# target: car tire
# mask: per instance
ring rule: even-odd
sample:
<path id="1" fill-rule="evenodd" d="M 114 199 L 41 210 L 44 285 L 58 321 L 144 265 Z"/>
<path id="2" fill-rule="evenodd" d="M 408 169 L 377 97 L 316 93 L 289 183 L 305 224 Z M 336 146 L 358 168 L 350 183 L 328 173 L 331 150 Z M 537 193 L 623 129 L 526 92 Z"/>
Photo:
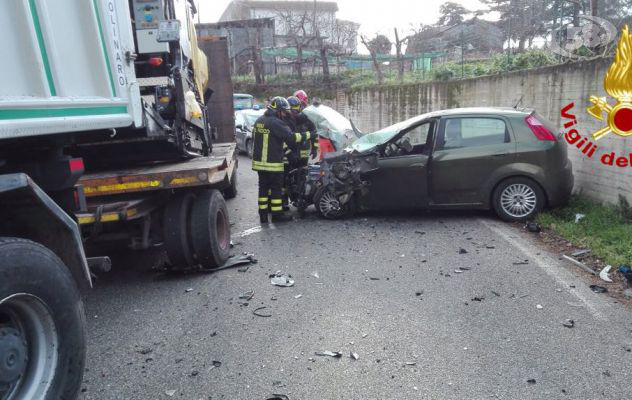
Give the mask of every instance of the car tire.
<path id="1" fill-rule="evenodd" d="M 337 202 L 332 191 L 325 186 L 323 186 L 317 190 L 314 196 L 314 204 L 318 213 L 322 218 L 331 220 L 342 219 L 351 216 L 354 211 L 354 198 L 350 199 L 346 204 L 342 205 L 331 204 Z"/>
<path id="2" fill-rule="evenodd" d="M 254 145 L 252 139 L 248 139 L 246 142 L 246 147 L 247 151 L 246 152 L 249 158 L 253 159 L 254 149 Z"/>
<path id="3" fill-rule="evenodd" d="M 203 268 L 210 269 L 214 269 L 222 266 L 228 258 L 230 254 L 230 225 L 229 216 L 225 201 L 219 191 L 215 190 L 208 190 L 199 194 L 195 200 L 192 207 L 190 221 L 192 243 L 198 262 Z"/>
<path id="4" fill-rule="evenodd" d="M 232 199 L 236 197 L 238 192 L 237 189 L 237 168 L 234 168 L 232 175 L 231 173 L 230 183 L 228 187 L 229 188 L 224 189 L 223 194 L 224 198 L 227 199 Z"/>
<path id="5" fill-rule="evenodd" d="M 511 222 L 525 221 L 534 218 L 544 207 L 546 201 L 544 193 L 540 186 L 534 181 L 528 178 L 520 177 L 513 177 L 500 182 L 495 189 L 492 198 L 492 205 L 497 215 L 504 221 Z"/>
<path id="6" fill-rule="evenodd" d="M 25 362 L 8 364 L 1 360 L 0 375 L 12 382 L 10 387 L 0 385 L 0 398 L 44 400 L 63 399 L 76 399 L 82 382 L 86 354 L 85 315 L 82 300 L 76 282 L 65 265 L 52 251 L 37 243 L 27 240 L 15 238 L 0 238 L 0 329 L 4 342 L 4 350 L 8 350 L 14 357 Z M 28 345 L 39 342 L 38 346 Z"/>

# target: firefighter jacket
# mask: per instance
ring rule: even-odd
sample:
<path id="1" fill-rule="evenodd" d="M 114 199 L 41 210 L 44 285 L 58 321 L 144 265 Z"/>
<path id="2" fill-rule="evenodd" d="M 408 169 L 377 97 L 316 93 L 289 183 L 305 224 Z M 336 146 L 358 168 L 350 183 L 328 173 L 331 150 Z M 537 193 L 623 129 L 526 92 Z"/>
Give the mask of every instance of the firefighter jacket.
<path id="1" fill-rule="evenodd" d="M 277 172 L 284 172 L 283 158 L 284 154 L 284 143 L 293 148 L 303 143 L 306 139 L 308 135 L 297 132 L 293 133 L 289 126 L 282 120 L 273 115 L 270 111 L 266 111 L 266 113 L 255 122 L 253 132 L 253 154 L 252 169 L 256 171 Z"/>
<path id="2" fill-rule="evenodd" d="M 307 140 L 303 143 L 298 145 L 300 158 L 305 160 L 309 159 L 312 148 L 319 148 L 318 141 L 318 137 L 316 133 L 316 127 L 314 123 L 302 112 L 294 115 L 295 132 L 309 133 L 309 140 Z"/>

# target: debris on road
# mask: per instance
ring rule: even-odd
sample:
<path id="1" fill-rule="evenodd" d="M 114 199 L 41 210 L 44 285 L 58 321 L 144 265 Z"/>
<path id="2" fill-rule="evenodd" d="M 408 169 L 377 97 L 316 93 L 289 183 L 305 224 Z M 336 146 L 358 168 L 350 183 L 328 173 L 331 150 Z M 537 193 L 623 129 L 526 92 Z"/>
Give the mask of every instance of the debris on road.
<path id="1" fill-rule="evenodd" d="M 265 307 L 261 307 L 254 309 L 252 313 L 257 316 L 262 317 L 270 317 L 273 315 L 269 314 L 260 312 L 262 310 L 267 309 L 267 307 L 263 306 Z"/>
<path id="2" fill-rule="evenodd" d="M 185 289 L 185 292 L 188 293 L 193 291 L 193 288 L 189 288 Z"/>
<path id="3" fill-rule="evenodd" d="M 175 395 L 176 391 L 177 390 L 166 390 L 165 393 L 167 396 L 172 397 Z"/>
<path id="4" fill-rule="evenodd" d="M 570 319 L 566 319 L 566 320 L 562 322 L 562 325 L 568 328 L 573 328 L 575 324 L 574 320 Z"/>
<path id="5" fill-rule="evenodd" d="M 415 366 L 416 364 L 416 362 L 408 361 L 409 362 L 404 362 L 404 365 L 407 366 Z"/>
<path id="6" fill-rule="evenodd" d="M 212 361 L 212 364 L 210 368 L 209 367 L 209 371 L 214 369 L 217 368 L 218 368 L 223 364 L 219 361 Z"/>
<path id="7" fill-rule="evenodd" d="M 362 333 L 362 338 L 365 338 L 369 335 L 365 333 L 363 335 Z"/>
<path id="8" fill-rule="evenodd" d="M 529 264 L 529 260 L 527 259 L 526 259 L 523 261 L 514 262 L 511 264 L 516 265 L 525 265 Z"/>
<path id="9" fill-rule="evenodd" d="M 536 380 L 534 379 L 529 379 L 528 378 L 527 383 L 531 384 L 535 384 L 536 382 Z"/>
<path id="10" fill-rule="evenodd" d="M 371 277 L 368 279 L 376 281 L 381 279 L 377 277 Z"/>
<path id="11" fill-rule="evenodd" d="M 460 269 L 456 269 L 455 268 L 454 273 L 460 273 L 465 272 Z"/>
<path id="12" fill-rule="evenodd" d="M 480 296 L 482 297 L 475 297 L 470 300 L 473 301 L 481 302 L 486 298 L 484 297 Z"/>
<path id="13" fill-rule="evenodd" d="M 597 285 L 590 285 L 590 288 L 593 292 L 598 293 L 604 293 L 608 292 L 608 289 L 604 287 Z"/>
<path id="14" fill-rule="evenodd" d="M 601 271 L 599 274 L 599 276 L 603 281 L 611 283 L 613 282 L 611 278 L 608 276 L 609 272 L 612 267 L 611 265 L 606 265 Z"/>
<path id="15" fill-rule="evenodd" d="M 271 280 L 271 284 L 276 286 L 285 287 L 289 287 L 293 286 L 295 282 L 289 274 L 282 274 L 281 271 L 278 271 L 274 274 L 272 274 L 268 277 L 272 278 Z"/>
<path id="16" fill-rule="evenodd" d="M 320 277 L 318 272 L 316 271 L 315 270 L 312 274 L 313 277 L 317 279 L 321 278 Z"/>
<path id="17" fill-rule="evenodd" d="M 220 267 L 208 271 L 214 272 L 230 268 L 237 266 L 249 264 L 255 264 L 259 261 L 254 257 L 254 254 L 250 253 L 245 253 L 237 257 L 236 255 L 229 257 L 227 261 Z"/>
<path id="18" fill-rule="evenodd" d="M 318 356 L 327 356 L 335 358 L 338 358 L 342 357 L 342 353 L 340 352 L 322 351 L 324 352 L 315 352 L 314 354 Z"/>
<path id="19" fill-rule="evenodd" d="M 472 269 L 469 267 L 465 267 L 463 266 L 458 268 L 463 271 L 468 271 Z"/>
<path id="20" fill-rule="evenodd" d="M 357 353 L 351 352 L 350 354 L 350 358 L 354 359 L 352 360 L 357 360 L 359 359 L 359 355 Z"/>
<path id="21" fill-rule="evenodd" d="M 543 306 L 539 304 L 537 304 L 536 307 L 536 309 L 543 309 Z"/>
<path id="22" fill-rule="evenodd" d="M 466 249 L 462 248 L 459 249 L 459 254 L 466 254 L 469 252 Z"/>
<path id="23" fill-rule="evenodd" d="M 573 258 L 565 254 L 562 254 L 562 257 L 567 260 L 571 262 L 585 271 L 592 274 L 593 275 L 597 275 L 597 272 L 593 270 L 584 264 Z"/>
<path id="24" fill-rule="evenodd" d="M 304 295 L 301 294 L 299 294 L 293 297 L 296 299 L 298 299 L 302 297 Z"/>
<path id="25" fill-rule="evenodd" d="M 528 221 L 525 225 L 525 229 L 526 229 L 530 232 L 534 233 L 538 233 L 542 231 L 540 224 L 534 221 Z"/>
<path id="26" fill-rule="evenodd" d="M 423 235 L 427 233 L 425 231 L 421 231 L 417 230 L 413 233 Z"/>
<path id="27" fill-rule="evenodd" d="M 571 252 L 571 256 L 578 258 L 588 255 L 590 252 L 591 254 L 591 249 L 580 249 L 582 250 L 578 250 L 572 253 Z"/>
<path id="28" fill-rule="evenodd" d="M 500 297 L 501 296 L 498 292 L 491 290 L 491 293 L 495 295 L 496 297 Z"/>
<path id="29" fill-rule="evenodd" d="M 272 394 L 272 397 L 269 397 L 265 400 L 289 400 L 289 398 L 287 395 L 279 394 Z"/>
<path id="30" fill-rule="evenodd" d="M 254 290 L 251 290 L 244 293 L 239 296 L 239 299 L 243 299 L 248 301 L 252 299 L 254 296 Z"/>

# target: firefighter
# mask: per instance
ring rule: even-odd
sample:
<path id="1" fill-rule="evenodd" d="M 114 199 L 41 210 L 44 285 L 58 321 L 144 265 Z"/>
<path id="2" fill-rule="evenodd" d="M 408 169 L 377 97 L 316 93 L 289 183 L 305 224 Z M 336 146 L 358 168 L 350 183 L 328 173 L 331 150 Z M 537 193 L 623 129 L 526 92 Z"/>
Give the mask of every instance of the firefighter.
<path id="1" fill-rule="evenodd" d="M 255 123 L 253 134 L 254 145 L 253 150 L 252 169 L 258 172 L 259 182 L 259 212 L 261 223 L 267 223 L 269 213 L 272 217 L 272 222 L 283 222 L 289 219 L 283 214 L 282 197 L 282 191 L 284 176 L 284 165 L 283 161 L 284 151 L 284 143 L 291 148 L 295 148 L 306 140 L 306 134 L 292 132 L 285 120 L 290 117 L 290 108 L 286 99 L 282 97 L 275 97 L 270 102 L 265 113 Z"/>
<path id="2" fill-rule="evenodd" d="M 316 157 L 319 148 L 318 139 L 316 132 L 316 128 L 314 124 L 302 111 L 308 106 L 308 98 L 306 94 L 303 90 L 298 90 L 292 97 L 288 98 L 292 112 L 295 128 L 297 132 L 305 133 L 309 133 L 310 139 L 300 146 L 299 153 L 300 165 L 307 166 L 310 157 Z"/>

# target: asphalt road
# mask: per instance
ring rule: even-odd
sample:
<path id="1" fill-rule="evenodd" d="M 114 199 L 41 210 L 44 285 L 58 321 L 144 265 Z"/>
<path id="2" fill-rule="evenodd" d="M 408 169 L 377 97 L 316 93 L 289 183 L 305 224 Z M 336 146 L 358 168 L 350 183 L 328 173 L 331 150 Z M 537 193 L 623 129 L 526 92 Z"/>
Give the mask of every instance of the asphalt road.
<path id="1" fill-rule="evenodd" d="M 259 261 L 246 272 L 230 269 L 211 274 L 172 276 L 148 270 L 153 254 L 122 255 L 111 273 L 101 276 L 86 301 L 89 347 L 82 399 L 266 399 L 273 393 L 285 394 L 291 399 L 628 399 L 632 398 L 632 309 L 604 295 L 591 292 L 579 272 L 542 248 L 530 234 L 498 221 L 489 213 L 420 213 L 412 215 L 363 215 L 350 220 L 336 222 L 319 220 L 314 211 L 305 219 L 257 231 L 256 198 L 256 177 L 245 158 L 240 158 L 238 198 L 229 201 L 235 253 L 254 252 Z M 279 270 L 293 275 L 294 287 L 271 286 L 269 275 Z M 342 352 L 342 358 L 314 355 L 323 351 Z M 252 315 L 257 307 L 264 307 L 270 318 Z M 247 302 L 238 296 L 252 289 L 255 296 Z M 576 322 L 573 328 L 564 327 L 561 322 L 570 318 Z M 356 361 L 349 356 L 351 351 L 359 356 Z"/>

